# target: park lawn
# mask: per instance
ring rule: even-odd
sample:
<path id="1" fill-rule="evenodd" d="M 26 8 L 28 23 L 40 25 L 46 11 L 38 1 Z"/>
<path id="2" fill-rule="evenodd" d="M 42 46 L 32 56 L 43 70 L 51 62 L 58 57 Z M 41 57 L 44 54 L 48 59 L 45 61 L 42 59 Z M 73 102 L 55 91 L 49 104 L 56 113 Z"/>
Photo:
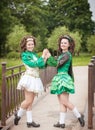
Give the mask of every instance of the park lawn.
<path id="1" fill-rule="evenodd" d="M 3 58 L 5 59 L 0 59 L 0 67 L 1 65 L 0 70 L 0 75 L 2 74 L 2 64 L 3 62 L 6 63 L 6 67 L 9 68 L 7 67 L 12 67 L 17 65 L 21 65 L 22 63 L 21 59 L 7 59 Z M 0 86 L 1 86 L 1 80 L 2 76 L 0 76 Z"/>
<path id="2" fill-rule="evenodd" d="M 11 67 L 22 64 L 21 59 L 9 59 L 3 58 L 5 59 L 0 59 L 0 64 L 2 64 L 2 62 L 6 62 L 6 66 L 9 67 Z"/>
<path id="3" fill-rule="evenodd" d="M 92 55 L 90 54 L 85 53 L 81 53 L 80 56 L 73 56 L 73 66 L 87 66 L 89 63 L 92 57 Z"/>

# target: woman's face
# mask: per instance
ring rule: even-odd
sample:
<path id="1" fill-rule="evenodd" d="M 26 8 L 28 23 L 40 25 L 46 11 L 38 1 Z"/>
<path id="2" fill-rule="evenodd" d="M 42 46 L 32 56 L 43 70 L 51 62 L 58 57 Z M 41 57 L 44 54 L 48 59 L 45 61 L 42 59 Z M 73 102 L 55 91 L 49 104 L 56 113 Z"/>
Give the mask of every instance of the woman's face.
<path id="1" fill-rule="evenodd" d="M 28 38 L 27 41 L 26 45 L 26 49 L 29 51 L 33 51 L 35 44 L 34 46 L 34 42 L 32 38 Z"/>
<path id="2" fill-rule="evenodd" d="M 62 39 L 60 43 L 60 48 L 61 48 L 63 52 L 68 51 L 68 49 L 70 45 L 69 41 L 67 40 L 69 39 Z"/>

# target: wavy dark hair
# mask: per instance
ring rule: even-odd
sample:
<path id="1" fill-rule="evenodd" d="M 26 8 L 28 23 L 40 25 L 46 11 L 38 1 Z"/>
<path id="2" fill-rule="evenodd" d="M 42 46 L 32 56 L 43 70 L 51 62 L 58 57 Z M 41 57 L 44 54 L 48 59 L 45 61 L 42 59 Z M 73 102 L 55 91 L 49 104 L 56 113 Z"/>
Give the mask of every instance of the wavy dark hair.
<path id="1" fill-rule="evenodd" d="M 26 36 L 24 36 L 21 41 L 20 44 L 21 52 L 26 51 L 26 47 L 27 39 L 29 38 L 33 39 L 34 45 L 36 45 L 36 41 L 34 36 L 28 35 Z"/>
<path id="2" fill-rule="evenodd" d="M 69 41 L 70 45 L 71 46 L 67 49 L 73 54 L 74 53 L 75 43 L 72 37 L 68 35 L 63 35 L 59 37 L 58 43 L 58 47 L 60 54 L 62 51 L 61 47 L 60 49 L 61 40 L 63 39 L 67 39 Z"/>

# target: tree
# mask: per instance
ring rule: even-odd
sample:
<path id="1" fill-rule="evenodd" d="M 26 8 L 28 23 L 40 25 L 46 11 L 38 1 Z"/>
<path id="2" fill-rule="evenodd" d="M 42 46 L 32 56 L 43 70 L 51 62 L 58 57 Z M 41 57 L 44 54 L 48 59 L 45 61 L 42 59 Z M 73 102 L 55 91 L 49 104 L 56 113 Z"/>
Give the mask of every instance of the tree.
<path id="1" fill-rule="evenodd" d="M 9 33 L 9 35 L 7 37 L 6 47 L 7 49 L 8 50 L 16 52 L 16 51 L 20 51 L 20 46 L 19 45 L 22 38 L 26 35 L 30 34 L 31 36 L 31 34 L 26 31 L 24 26 L 22 25 L 15 25 L 14 28 L 13 28 L 11 33 Z"/>
<path id="2" fill-rule="evenodd" d="M 80 32 L 77 31 L 75 32 L 70 32 L 69 35 L 74 39 L 75 43 L 75 48 L 74 55 L 80 56 L 79 55 L 82 48 L 81 44 L 82 42 L 82 35 L 78 33 Z"/>
<path id="3" fill-rule="evenodd" d="M 27 1 L 25 0 L 19 2 L 15 1 L 10 4 L 10 8 L 13 16 L 17 17 L 20 21 L 26 28 L 27 31 L 31 33 L 36 37 L 38 37 L 40 34 L 40 36 L 42 43 L 42 44 L 44 48 L 46 44 L 46 40 L 45 38 L 47 34 L 48 31 L 45 23 L 46 17 L 46 10 L 44 8 L 44 1 L 40 0 L 31 0 L 33 1 L 29 0 Z"/>
<path id="4" fill-rule="evenodd" d="M 0 56 L 3 56 L 5 53 L 5 43 L 7 34 L 8 34 L 11 30 L 12 23 L 14 19 L 15 18 L 11 16 L 11 13 L 9 7 L 8 9 L 8 4 L 9 2 L 5 0 L 1 1 L 0 2 L 0 26 L 1 24 L 0 29 Z"/>
<path id="5" fill-rule="evenodd" d="M 53 24 L 54 27 L 60 26 L 64 26 L 64 25 L 68 27 L 70 31 L 78 29 L 78 30 L 82 30 L 87 32 L 85 33 L 90 33 L 90 35 L 92 31 L 93 33 L 93 21 L 91 20 L 92 12 L 90 11 L 90 7 L 88 1 L 86 0 L 82 1 L 84 0 L 69 0 L 71 1 L 66 0 L 62 1 L 64 0 L 56 1 L 58 0 L 49 0 L 48 8 L 50 12 L 50 18 L 53 15 L 52 19 L 54 23 Z"/>
<path id="6" fill-rule="evenodd" d="M 95 29 L 95 25 L 91 18 L 92 14 L 91 10 L 90 12 L 90 7 L 88 1 L 89 0 L 76 0 L 78 1 L 74 0 L 59 0 L 61 1 L 55 0 L 49 0 L 48 5 L 49 15 L 49 19 L 52 21 L 49 21 L 48 27 L 50 34 L 54 28 L 61 26 L 65 26 L 71 31 L 78 31 L 82 36 L 83 46 L 85 51 L 86 45 L 86 40 L 88 36 L 88 35 L 92 35 L 94 33 Z"/>
<path id="7" fill-rule="evenodd" d="M 76 52 L 78 56 L 81 48 L 81 44 L 82 40 L 81 39 L 81 35 L 77 32 L 70 32 L 69 29 L 64 26 L 65 27 L 61 27 L 55 28 L 51 35 L 48 39 L 48 48 L 52 49 L 53 51 L 57 50 L 58 46 L 58 40 L 60 36 L 66 34 L 71 36 L 74 40 L 76 44 L 75 49 L 75 54 Z"/>
<path id="8" fill-rule="evenodd" d="M 95 35 L 90 35 L 92 36 L 88 37 L 87 43 L 87 47 L 88 51 L 94 55 L 95 55 Z"/>

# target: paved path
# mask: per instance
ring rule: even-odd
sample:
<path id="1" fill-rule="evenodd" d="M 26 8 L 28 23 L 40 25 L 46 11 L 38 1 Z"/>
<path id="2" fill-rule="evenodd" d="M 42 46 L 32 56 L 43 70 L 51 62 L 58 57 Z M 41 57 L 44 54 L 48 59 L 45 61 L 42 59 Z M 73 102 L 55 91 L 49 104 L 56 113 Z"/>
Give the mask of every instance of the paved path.
<path id="1" fill-rule="evenodd" d="M 10 129 L 11 130 L 22 130 L 20 129 L 27 130 L 31 129 L 34 130 L 58 130 L 58 128 L 54 128 L 53 125 L 53 124 L 57 122 L 59 117 L 59 106 L 58 102 L 57 97 L 56 95 L 52 95 L 49 93 L 49 89 L 47 89 L 47 93 L 45 93 L 36 99 L 33 106 L 33 119 L 41 125 L 40 128 L 36 128 L 30 127 L 32 128 L 27 128 L 26 123 L 26 115 L 24 115 L 20 121 L 18 126 L 15 126 L 12 120 L 12 125 Z M 88 68 L 87 66 L 85 67 L 74 67 L 75 84 L 75 88 L 76 92 L 75 94 L 70 95 L 70 99 L 75 105 L 77 107 L 79 111 L 85 115 L 85 119 L 86 121 L 87 109 L 87 102 L 88 84 Z M 68 111 L 66 118 L 66 128 L 63 130 L 87 130 L 87 124 L 84 128 L 80 127 L 80 125 L 75 117 L 71 111 Z M 93 130 L 95 130 L 94 128 Z"/>

